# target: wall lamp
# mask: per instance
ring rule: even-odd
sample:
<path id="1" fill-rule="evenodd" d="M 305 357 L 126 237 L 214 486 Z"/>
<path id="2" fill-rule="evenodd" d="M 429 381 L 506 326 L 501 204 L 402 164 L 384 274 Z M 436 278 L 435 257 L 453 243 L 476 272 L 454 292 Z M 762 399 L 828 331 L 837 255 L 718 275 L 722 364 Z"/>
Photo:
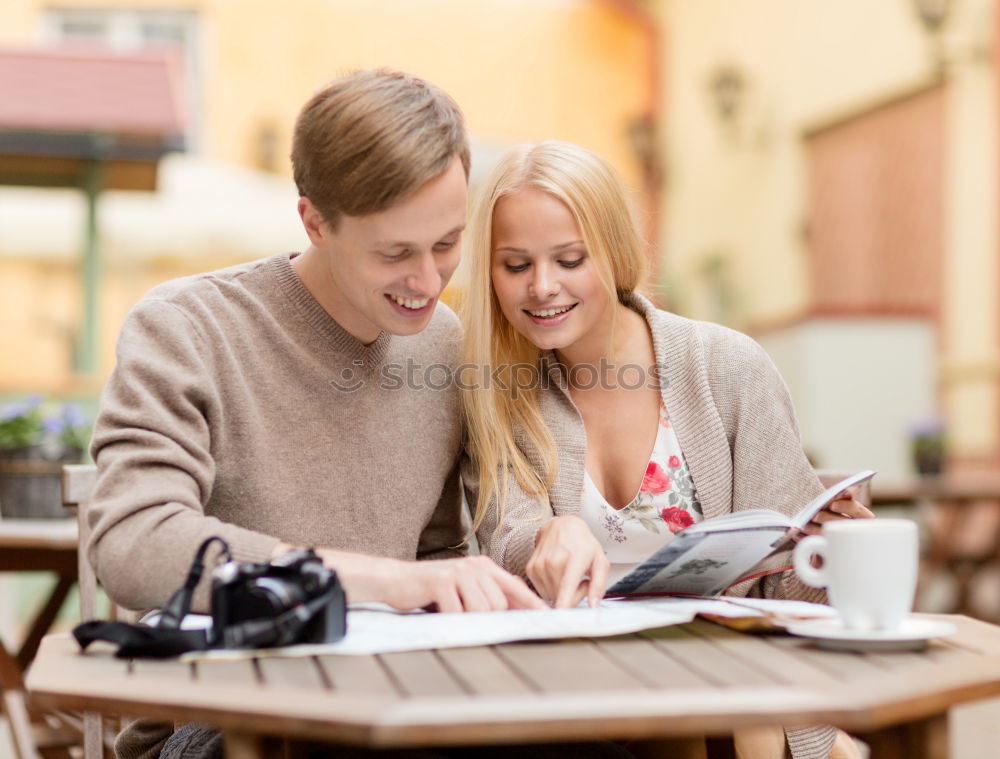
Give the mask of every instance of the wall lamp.
<path id="1" fill-rule="evenodd" d="M 946 66 L 942 36 L 942 30 L 946 23 L 950 13 L 952 0 L 911 0 L 913 8 L 933 46 L 934 65 L 939 74 L 943 74 Z"/>

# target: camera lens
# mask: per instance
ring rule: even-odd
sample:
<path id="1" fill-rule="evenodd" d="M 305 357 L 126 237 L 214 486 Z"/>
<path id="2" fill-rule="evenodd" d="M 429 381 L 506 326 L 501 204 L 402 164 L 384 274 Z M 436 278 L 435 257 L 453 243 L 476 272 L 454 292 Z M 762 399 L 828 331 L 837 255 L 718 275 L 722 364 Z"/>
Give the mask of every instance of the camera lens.
<path id="1" fill-rule="evenodd" d="M 238 608 L 240 617 L 247 619 L 264 616 L 279 614 L 307 599 L 302 590 L 297 584 L 290 583 L 276 577 L 260 577 L 246 585 L 246 595 Z"/>

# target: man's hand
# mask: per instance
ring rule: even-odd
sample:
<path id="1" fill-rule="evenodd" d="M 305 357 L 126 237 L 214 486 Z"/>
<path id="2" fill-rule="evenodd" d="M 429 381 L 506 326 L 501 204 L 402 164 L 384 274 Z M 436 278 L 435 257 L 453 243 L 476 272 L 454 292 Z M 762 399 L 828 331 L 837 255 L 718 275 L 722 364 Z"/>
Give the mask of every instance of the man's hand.
<path id="1" fill-rule="evenodd" d="M 406 561 L 321 548 L 315 550 L 326 566 L 337 571 L 349 602 L 379 601 L 401 610 L 408 610 L 434 606 L 442 612 L 483 611 L 546 608 L 544 602 L 519 578 L 505 571 L 490 559 L 480 556 L 446 560 Z M 289 544 L 281 543 L 272 551 L 272 556 L 292 548 Z"/>
<path id="2" fill-rule="evenodd" d="M 556 516 L 544 524 L 536 536 L 535 549 L 526 567 L 527 576 L 542 597 L 553 602 L 556 608 L 574 607 L 586 596 L 591 607 L 597 606 L 605 591 L 609 567 L 609 562 L 602 547 L 585 522 L 575 515 Z"/>
<path id="3" fill-rule="evenodd" d="M 546 608 L 541 599 L 519 578 L 503 570 L 489 558 L 478 556 L 467 558 L 413 562 L 397 562 L 398 567 L 390 568 L 382 601 L 400 609 L 420 608 L 433 605 L 441 612 L 486 611 Z"/>

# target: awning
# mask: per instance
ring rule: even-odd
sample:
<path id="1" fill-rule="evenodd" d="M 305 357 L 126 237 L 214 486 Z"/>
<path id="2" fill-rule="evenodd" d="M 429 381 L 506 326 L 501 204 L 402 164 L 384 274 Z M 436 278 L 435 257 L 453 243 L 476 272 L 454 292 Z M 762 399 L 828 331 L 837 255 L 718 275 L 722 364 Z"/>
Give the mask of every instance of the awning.
<path id="1" fill-rule="evenodd" d="M 72 187 L 84 191 L 87 201 L 82 260 L 83 307 L 76 360 L 77 371 L 90 374 L 96 369 L 97 292 L 99 277 L 97 198 L 106 189 L 147 190 L 156 189 L 158 160 L 166 153 L 183 147 L 183 124 L 174 57 L 167 51 L 124 55 L 94 48 L 22 49 L 0 48 L 0 184 L 49 187 Z"/>

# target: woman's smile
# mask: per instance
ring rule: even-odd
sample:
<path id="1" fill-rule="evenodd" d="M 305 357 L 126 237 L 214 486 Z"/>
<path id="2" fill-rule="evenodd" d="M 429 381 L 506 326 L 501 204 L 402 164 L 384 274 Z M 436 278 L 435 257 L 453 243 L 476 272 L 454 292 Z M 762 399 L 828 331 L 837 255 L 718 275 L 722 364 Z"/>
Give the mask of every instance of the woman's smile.
<path id="1" fill-rule="evenodd" d="M 578 305 L 574 303 L 569 305 L 561 306 L 551 306 L 542 308 L 530 309 L 523 309 L 535 324 L 542 326 L 555 326 L 561 324 L 566 321 L 569 317 L 570 312 Z"/>

